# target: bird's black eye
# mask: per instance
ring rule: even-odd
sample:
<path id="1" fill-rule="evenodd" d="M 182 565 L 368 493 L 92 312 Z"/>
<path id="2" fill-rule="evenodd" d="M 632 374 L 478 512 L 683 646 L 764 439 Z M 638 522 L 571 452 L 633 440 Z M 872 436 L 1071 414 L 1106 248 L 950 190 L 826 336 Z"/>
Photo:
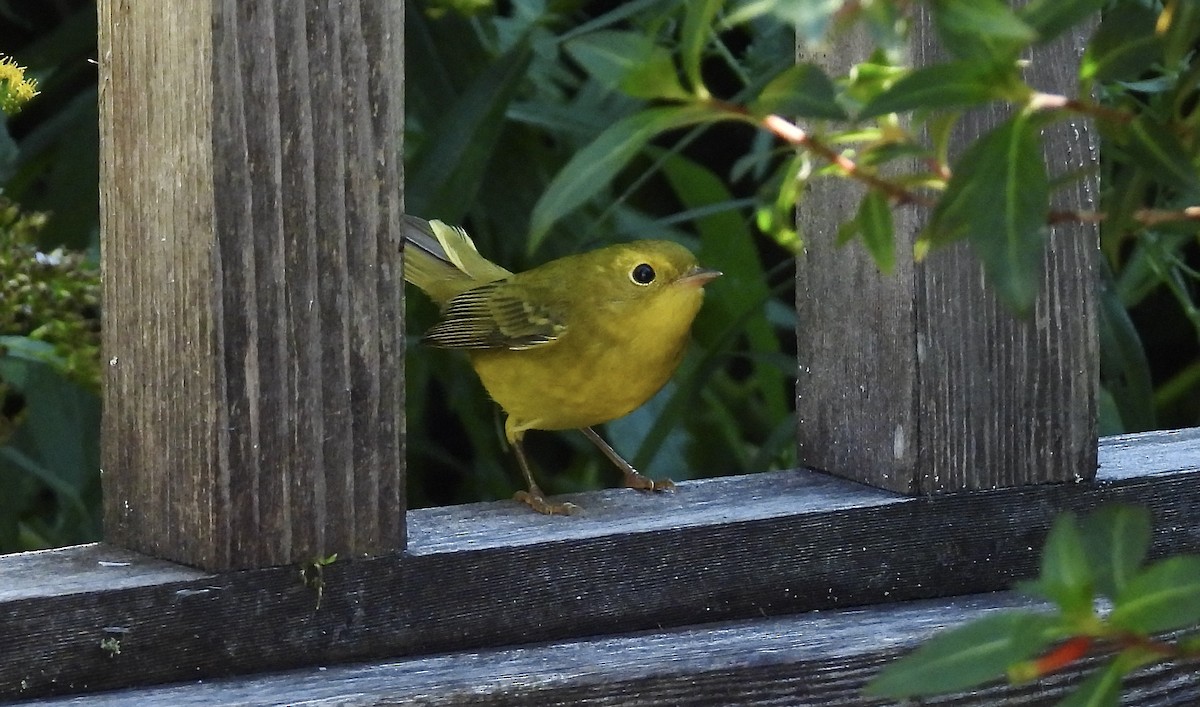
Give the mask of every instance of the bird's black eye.
<path id="1" fill-rule="evenodd" d="M 631 279 L 637 284 L 642 285 L 648 285 L 654 281 L 656 274 L 652 266 L 645 263 L 641 263 L 634 267 L 630 274 Z"/>

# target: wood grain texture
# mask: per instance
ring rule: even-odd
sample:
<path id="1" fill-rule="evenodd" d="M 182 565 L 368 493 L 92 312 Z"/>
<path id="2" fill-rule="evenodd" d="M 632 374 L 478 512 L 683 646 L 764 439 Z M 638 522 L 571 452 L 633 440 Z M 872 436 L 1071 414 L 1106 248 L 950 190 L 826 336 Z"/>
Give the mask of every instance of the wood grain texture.
<path id="1" fill-rule="evenodd" d="M 752 705 L 879 705 L 895 703 L 861 696 L 862 687 L 880 668 L 940 630 L 1003 609 L 1039 609 L 1043 606 L 1007 593 L 1001 593 L 737 622 L 397 660 L 381 663 L 316 668 L 236 679 L 215 680 L 28 703 L 43 706 L 152 704 L 189 705 L 234 704 L 249 706 L 286 704 L 366 706 L 371 705 L 477 706 L 578 704 L 585 705 L 701 706 Z M 1092 659 L 1073 670 L 1020 686 L 992 685 L 974 691 L 930 699 L 922 704 L 955 705 L 1050 705 L 1065 697 L 1099 661 Z M 1178 664 L 1143 668 L 1125 681 L 1126 703 L 1149 707 L 1192 704 L 1200 698 L 1200 676 L 1189 666 Z"/>
<path id="2" fill-rule="evenodd" d="M 928 214 L 913 208 L 900 209 L 896 221 L 898 266 L 894 275 L 881 276 L 861 246 L 836 247 L 836 226 L 854 215 L 863 189 L 840 180 L 815 183 L 801 203 L 798 218 L 807 237 L 805 253 L 798 259 L 797 290 L 799 369 L 797 392 L 800 463 L 903 493 L 928 493 L 1091 478 L 1096 468 L 1095 393 L 1098 381 L 1094 262 L 1098 241 L 1095 226 L 1055 226 L 1045 253 L 1041 293 L 1029 320 L 1016 319 L 996 298 L 983 278 L 982 268 L 963 244 L 936 252 L 915 267 L 907 255 Z M 1072 75 L 1087 28 L 1033 52 L 1026 76 L 1041 91 L 1071 93 Z M 1045 154 L 1052 176 L 1096 163 L 1095 135 L 1079 121 L 1055 126 L 1044 135 Z M 930 20 L 919 6 L 912 43 L 915 66 L 941 59 Z M 1000 111 L 980 109 L 964 116 L 954 143 L 957 151 L 1005 117 Z M 1055 193 L 1055 208 L 1094 209 L 1097 185 L 1093 179 Z M 869 41 L 848 41 L 834 56 L 817 58 L 834 69 L 865 58 Z"/>
<path id="3" fill-rule="evenodd" d="M 796 287 L 797 337 L 797 440 L 800 464 L 905 494 L 916 491 L 920 415 L 918 387 L 919 371 L 915 341 L 915 264 L 910 256 L 912 241 L 923 221 L 923 215 L 910 207 L 893 211 L 897 256 L 894 274 L 882 275 L 867 250 L 858 243 L 837 247 L 839 225 L 855 215 L 866 190 L 849 180 L 817 177 L 809 181 L 796 212 L 805 248 L 797 259 Z M 799 60 L 815 62 L 832 75 L 840 75 L 870 55 L 876 43 L 861 26 L 839 38 L 837 46 L 820 53 L 801 50 Z M 899 159 L 891 169 L 908 171 L 916 166 Z"/>
<path id="4" fill-rule="evenodd" d="M 337 562 L 325 569 L 321 601 L 294 566 L 213 574 L 171 565 L 103 545 L 0 557 L 0 633 L 10 637 L 0 669 L 0 699 L 23 698 L 318 665 L 585 637 L 991 591 L 1037 572 L 1040 543 L 1059 509 L 1083 510 L 1114 500 L 1148 505 L 1155 517 L 1154 555 L 1200 551 L 1200 429 L 1116 439 L 1104 447 L 1102 459 L 1113 459 L 1095 482 L 1042 485 L 911 498 L 813 472 L 785 471 L 684 483 L 675 494 L 649 496 L 620 489 L 568 496 L 585 510 L 579 517 L 543 517 L 512 501 L 409 512 L 410 551 L 403 556 Z M 100 646 L 108 638 L 119 640 L 121 653 L 113 656 Z"/>
<path id="5" fill-rule="evenodd" d="M 104 342 L 107 366 L 103 450 L 106 539 L 149 554 L 212 569 L 282 564 L 337 553 L 347 556 L 395 551 L 403 548 L 403 307 L 398 255 L 401 206 L 402 64 L 402 6 L 398 3 L 267 0 L 145 3 L 111 0 L 100 4 L 102 94 L 102 257 L 105 277 Z"/>

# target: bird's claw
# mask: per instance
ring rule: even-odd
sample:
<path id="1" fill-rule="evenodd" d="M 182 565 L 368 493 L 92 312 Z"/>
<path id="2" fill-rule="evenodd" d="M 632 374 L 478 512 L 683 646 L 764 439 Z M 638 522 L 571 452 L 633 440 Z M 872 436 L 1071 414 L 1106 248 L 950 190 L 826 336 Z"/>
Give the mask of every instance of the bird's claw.
<path id="1" fill-rule="evenodd" d="M 670 479 L 654 480 L 635 471 L 625 473 L 624 480 L 625 487 L 641 490 L 657 492 L 670 491 L 675 491 L 675 484 Z"/>
<path id="2" fill-rule="evenodd" d="M 535 489 L 534 491 L 517 491 L 512 498 L 529 506 L 535 511 L 545 515 L 571 515 L 579 509 L 577 505 L 569 502 L 553 503 L 547 500 L 541 492 Z"/>

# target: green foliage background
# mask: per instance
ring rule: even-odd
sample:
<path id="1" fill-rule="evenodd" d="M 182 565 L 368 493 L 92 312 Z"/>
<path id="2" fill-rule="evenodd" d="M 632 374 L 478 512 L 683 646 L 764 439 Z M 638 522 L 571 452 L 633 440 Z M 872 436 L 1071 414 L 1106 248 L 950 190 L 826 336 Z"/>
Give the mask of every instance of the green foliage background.
<path id="1" fill-rule="evenodd" d="M 681 241 L 727 275 L 713 285 L 695 332 L 696 345 L 670 387 L 641 410 L 606 427 L 616 448 L 651 475 L 680 479 L 793 465 L 792 381 L 795 367 L 790 218 L 802 165 L 793 151 L 748 123 L 685 112 L 691 95 L 678 86 L 700 87 L 731 106 L 753 99 L 782 113 L 807 113 L 818 131 L 832 102 L 796 102 L 836 90 L 823 76 L 792 67 L 794 31 L 819 37 L 841 3 L 593 2 L 518 0 L 502 3 L 409 1 L 406 19 L 406 199 L 409 212 L 467 226 L 483 253 L 513 271 L 608 242 L 652 235 Z M 0 284 L 36 275 L 54 292 L 86 293 L 98 247 L 95 2 L 0 0 L 0 51 L 11 54 L 41 81 L 42 95 L 0 127 L 0 189 L 25 214 L 48 213 L 44 226 L 21 231 L 36 257 L 4 240 Z M 1161 164 L 1106 158 L 1101 181 L 1130 199 L 1104 227 L 1105 274 L 1101 302 L 1103 433 L 1200 425 L 1200 310 L 1195 305 L 1200 251 L 1194 227 L 1131 228 L 1128 217 L 1136 207 L 1179 208 L 1190 194 L 1154 180 Z M 0 488 L 17 490 L 0 499 L 0 552 L 98 538 L 97 381 L 81 374 L 78 351 L 94 357 L 92 331 L 83 325 L 66 339 L 46 339 L 55 322 L 95 320 L 80 298 L 55 299 L 23 326 L 2 330 L 3 423 L 0 427 Z M 503 443 L 499 416 L 460 357 L 419 347 L 415 339 L 434 317 L 433 308 L 416 291 L 410 293 L 408 385 L 410 496 L 415 506 L 508 497 L 521 483 Z M 1195 126 L 1196 63 L 1190 48 L 1153 39 L 1153 20 L 1164 6 L 1154 0 L 1042 3 L 1048 9 L 1111 6 L 1092 52 L 1124 59 L 1103 64 L 1091 79 L 1105 102 Z M 549 493 L 610 485 L 617 476 L 579 434 L 534 433 L 527 443 Z M 880 255 L 887 201 L 872 196 L 858 222 L 866 245 Z M 714 35 L 687 25 L 710 10 L 723 20 L 740 11 L 746 21 L 721 23 Z M 60 246 L 77 255 L 49 270 L 35 258 Z M 1119 132 L 1104 134 L 1106 156 L 1138 144 Z M 884 28 L 892 2 L 859 3 Z M 836 85 L 840 97 L 871 89 L 865 70 L 859 85 Z M 891 73 L 883 32 L 876 77 Z M 1195 134 L 1189 135 L 1178 154 L 1195 154 Z M 964 4 L 940 0 L 931 4 L 952 11 Z M 679 53 L 695 58 L 679 68 L 671 58 Z M 561 216 L 548 218 L 550 192 Z M 749 17 L 751 5 L 772 9 Z M 6 294 L 0 309 L 15 306 Z"/>

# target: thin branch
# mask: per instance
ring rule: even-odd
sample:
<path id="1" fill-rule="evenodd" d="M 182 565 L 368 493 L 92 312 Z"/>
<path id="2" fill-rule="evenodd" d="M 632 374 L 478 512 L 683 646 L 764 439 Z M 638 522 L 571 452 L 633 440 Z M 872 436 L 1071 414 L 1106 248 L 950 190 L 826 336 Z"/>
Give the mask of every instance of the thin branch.
<path id="1" fill-rule="evenodd" d="M 850 177 L 877 189 L 888 195 L 896 205 L 915 204 L 930 207 L 934 205 L 933 201 L 926 197 L 860 168 L 857 163 L 823 142 L 814 137 L 795 124 L 775 114 L 771 114 L 762 119 L 762 126 L 791 145 L 805 149 L 823 158 L 830 163 L 838 167 Z"/>
<path id="2" fill-rule="evenodd" d="M 1143 227 L 1151 227 L 1165 223 L 1170 223 L 1190 221 L 1200 221 L 1200 206 L 1190 206 L 1178 210 L 1156 209 L 1147 208 L 1135 210 L 1130 219 Z M 1105 212 L 1057 210 L 1049 213 L 1047 221 L 1051 226 L 1062 223 L 1083 223 L 1098 224 L 1108 219 L 1109 215 Z"/>
<path id="3" fill-rule="evenodd" d="M 884 193 L 897 205 L 913 204 L 926 207 L 936 206 L 935 200 L 861 168 L 856 162 L 783 117 L 772 113 L 759 121 L 762 127 L 794 147 L 807 150 L 839 168 L 848 176 Z M 1144 227 L 1152 227 L 1160 224 L 1200 220 L 1200 206 L 1191 206 L 1176 210 L 1146 208 L 1137 210 L 1131 216 L 1132 221 Z M 1106 212 L 1088 211 L 1055 210 L 1048 213 L 1047 225 L 1071 223 L 1098 224 L 1110 218 Z M 1074 110 L 1077 103 L 1080 112 L 1096 113 L 1107 109 L 1064 97 L 1050 94 L 1035 94 L 1043 98 L 1041 106 L 1048 108 L 1057 100 L 1065 108 Z M 1112 119 L 1129 119 L 1128 115 L 1118 111 L 1110 111 Z M 746 115 L 744 109 L 724 105 L 725 110 L 733 110 L 741 115 Z M 950 173 L 942 175 L 949 181 Z"/>
<path id="4" fill-rule="evenodd" d="M 1030 109 L 1038 111 L 1065 110 L 1119 123 L 1129 123 L 1136 117 L 1130 112 L 1105 106 L 1097 103 L 1076 98 L 1071 98 L 1063 95 L 1034 92 L 1030 97 L 1027 104 Z"/>

